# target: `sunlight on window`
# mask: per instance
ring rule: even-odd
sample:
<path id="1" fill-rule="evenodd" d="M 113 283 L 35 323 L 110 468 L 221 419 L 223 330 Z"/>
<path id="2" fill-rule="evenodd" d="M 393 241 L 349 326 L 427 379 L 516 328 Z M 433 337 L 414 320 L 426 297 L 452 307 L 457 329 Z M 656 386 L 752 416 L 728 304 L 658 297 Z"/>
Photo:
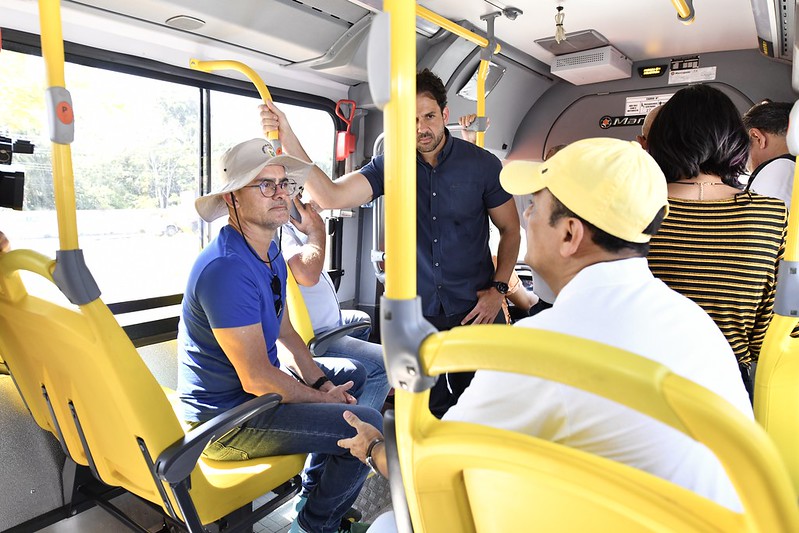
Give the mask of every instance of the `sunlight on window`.
<path id="1" fill-rule="evenodd" d="M 211 131 L 213 164 L 212 169 L 212 184 L 217 176 L 217 162 L 226 149 L 252 138 L 263 138 L 258 107 L 263 102 L 259 99 L 212 91 L 211 96 Z M 300 140 L 309 156 L 320 169 L 330 176 L 333 168 L 333 141 L 335 137 L 334 124 L 331 115 L 323 111 L 287 104 L 277 103 L 278 107 L 285 113 L 294 132 Z M 210 234 L 214 236 L 227 221 L 225 216 L 211 224 Z"/>
<path id="2" fill-rule="evenodd" d="M 190 268 L 202 245 L 199 220 L 193 205 L 201 183 L 200 138 L 200 104 L 202 93 L 200 88 L 67 63 L 65 76 L 75 109 L 75 140 L 71 146 L 75 181 L 76 215 L 81 249 L 107 303 L 182 293 Z M 51 163 L 51 147 L 44 109 L 44 68 L 42 58 L 4 50 L 0 58 L 0 136 L 31 141 L 35 146 L 34 154 L 14 154 L 12 165 L 0 165 L 0 170 L 25 173 L 24 211 L 0 208 L 0 229 L 8 235 L 14 248 L 30 248 L 53 258 L 59 246 Z M 263 137 L 257 107 L 261 100 L 212 90 L 212 157 L 216 160 L 226 148 L 253 137 Z M 314 162 L 329 175 L 333 167 L 334 125 L 330 113 L 282 103 L 281 107 Z"/>
<path id="3" fill-rule="evenodd" d="M 215 162 L 226 149 L 240 142 L 253 138 L 262 138 L 264 135 L 261 129 L 258 106 L 263 102 L 259 99 L 246 97 L 213 91 L 211 95 L 211 119 L 212 127 L 213 155 Z M 335 136 L 333 119 L 327 112 L 286 104 L 278 104 L 279 108 L 285 113 L 293 130 L 302 143 L 309 156 L 327 175 L 331 175 L 333 163 L 333 143 Z"/>

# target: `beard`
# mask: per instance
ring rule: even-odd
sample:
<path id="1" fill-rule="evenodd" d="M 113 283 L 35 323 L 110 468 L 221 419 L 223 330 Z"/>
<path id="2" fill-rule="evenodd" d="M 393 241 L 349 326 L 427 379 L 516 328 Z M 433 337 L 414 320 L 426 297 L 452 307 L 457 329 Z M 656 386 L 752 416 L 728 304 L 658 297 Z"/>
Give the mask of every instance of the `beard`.
<path id="1" fill-rule="evenodd" d="M 439 134 L 435 135 L 427 134 L 419 135 L 417 138 L 417 149 L 419 152 L 426 153 L 434 151 L 440 144 L 445 134 L 443 130 Z M 426 145 L 422 145 L 420 141 L 423 139 L 430 139 L 434 139 L 432 143 Z"/>

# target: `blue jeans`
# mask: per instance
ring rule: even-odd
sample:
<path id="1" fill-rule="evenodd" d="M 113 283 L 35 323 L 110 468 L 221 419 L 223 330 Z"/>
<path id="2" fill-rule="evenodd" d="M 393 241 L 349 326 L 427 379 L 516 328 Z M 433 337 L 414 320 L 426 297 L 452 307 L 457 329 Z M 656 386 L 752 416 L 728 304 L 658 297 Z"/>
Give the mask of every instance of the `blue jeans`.
<path id="1" fill-rule="evenodd" d="M 377 427 L 382 427 L 382 417 L 379 412 L 367 406 L 323 403 L 301 404 L 281 404 L 273 411 L 255 417 L 208 446 L 203 454 L 215 460 L 242 460 L 257 457 L 303 453 L 312 453 L 303 477 L 303 492 L 309 499 L 298 515 L 299 525 L 306 531 L 324 533 L 336 531 L 344 514 L 354 503 L 370 469 L 337 444 L 338 440 L 354 436 L 356 432 L 343 418 L 343 412 L 348 409 L 365 421 Z M 320 357 L 315 360 L 333 383 L 340 384 L 351 380 L 355 383 L 349 392 L 359 400 L 364 391 L 366 371 L 360 364 L 344 359 Z"/>
<path id="2" fill-rule="evenodd" d="M 340 311 L 341 315 L 342 325 L 346 325 L 352 323 L 367 322 L 371 323 L 371 319 L 366 312 L 358 310 L 343 309 Z M 367 342 L 371 333 L 371 325 L 370 327 L 353 333 L 350 336 Z"/>
<path id="3" fill-rule="evenodd" d="M 344 336 L 331 343 L 324 357 L 346 358 L 356 361 L 362 365 L 366 372 L 366 382 L 362 393 L 358 401 L 359 405 L 368 406 L 380 411 L 384 404 L 387 395 L 390 389 L 384 363 L 382 346 L 371 342 L 348 336 Z"/>

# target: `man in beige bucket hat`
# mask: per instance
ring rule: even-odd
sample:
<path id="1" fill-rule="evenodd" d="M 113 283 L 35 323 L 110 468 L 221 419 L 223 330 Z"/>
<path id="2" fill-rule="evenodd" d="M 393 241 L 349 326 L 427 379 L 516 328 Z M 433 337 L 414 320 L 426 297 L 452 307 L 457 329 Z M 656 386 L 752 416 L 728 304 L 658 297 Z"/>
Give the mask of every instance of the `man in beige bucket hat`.
<path id="1" fill-rule="evenodd" d="M 337 531 L 342 517 L 355 500 L 369 469 L 335 443 L 341 438 L 351 437 L 355 431 L 341 418 L 344 410 L 355 410 L 378 426 L 383 423 L 379 411 L 357 404 L 367 376 L 362 364 L 344 358 L 314 358 L 293 328 L 285 310 L 287 268 L 274 234 L 288 220 L 290 199 L 299 192 L 311 165 L 288 155 L 276 156 L 269 141 L 254 139 L 235 145 L 221 157 L 218 177 L 221 185 L 195 202 L 196 210 L 208 223 L 226 214 L 229 222 L 198 256 L 191 272 L 183 300 L 178 339 L 180 365 L 178 387 L 186 422 L 201 423 L 254 397 L 270 392 L 282 395 L 282 403 L 273 411 L 255 417 L 208 446 L 203 454 L 215 460 L 243 460 L 261 456 L 306 453 L 313 454 L 303 482 L 303 504 L 294 529 L 317 532 Z"/>

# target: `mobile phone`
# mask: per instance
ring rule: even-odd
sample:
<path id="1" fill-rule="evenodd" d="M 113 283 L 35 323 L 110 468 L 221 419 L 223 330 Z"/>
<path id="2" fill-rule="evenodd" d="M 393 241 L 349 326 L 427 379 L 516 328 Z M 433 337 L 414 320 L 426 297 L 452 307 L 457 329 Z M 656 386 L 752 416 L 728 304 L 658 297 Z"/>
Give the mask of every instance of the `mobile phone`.
<path id="1" fill-rule="evenodd" d="M 289 209 L 290 217 L 299 223 L 302 221 L 302 217 L 293 199 L 289 200 Z"/>

